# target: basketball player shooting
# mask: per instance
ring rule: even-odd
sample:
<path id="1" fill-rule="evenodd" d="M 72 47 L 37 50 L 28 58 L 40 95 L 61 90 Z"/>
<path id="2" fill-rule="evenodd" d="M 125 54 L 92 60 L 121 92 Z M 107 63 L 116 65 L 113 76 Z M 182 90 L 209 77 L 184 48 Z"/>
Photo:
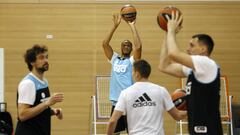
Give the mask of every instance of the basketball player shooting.
<path id="1" fill-rule="evenodd" d="M 214 45 L 213 39 L 209 35 L 205 34 L 197 34 L 193 36 L 189 43 L 187 53 L 181 52 L 176 41 L 176 33 L 178 33 L 181 28 L 179 25 L 183 18 L 177 11 L 175 15 L 172 11 L 172 17 L 166 16 L 168 23 L 168 30 L 164 41 L 161 50 L 159 66 L 159 70 L 170 75 L 181 78 L 184 77 L 188 77 L 186 85 L 187 99 L 188 124 L 188 128 L 191 135 L 222 135 L 223 133 L 222 128 L 219 108 L 220 100 L 220 69 L 214 60 L 210 58 L 211 53 L 213 49 Z"/>
<path id="2" fill-rule="evenodd" d="M 111 115 L 113 111 L 118 100 L 118 98 L 122 90 L 125 89 L 133 84 L 132 73 L 132 65 L 134 61 L 139 59 L 141 58 L 142 44 L 135 25 L 135 21 L 131 22 L 127 22 L 129 25 L 131 29 L 133 37 L 134 45 L 134 47 L 132 47 L 132 43 L 128 40 L 124 40 L 121 44 L 121 54 L 117 54 L 119 53 L 113 51 L 112 47 L 110 45 L 110 41 L 115 31 L 118 27 L 121 21 L 121 17 L 119 14 L 115 14 L 114 16 L 113 14 L 113 23 L 114 23 L 113 27 L 110 32 L 104 40 L 103 42 L 103 46 L 104 52 L 108 60 L 111 64 L 112 66 L 110 82 L 110 93 L 109 98 L 112 104 L 112 108 Z M 127 127 L 126 116 L 122 116 L 118 122 L 116 129 L 114 132 L 116 134 L 120 134 L 120 132 L 125 130 Z M 133 49 L 133 54 L 131 57 L 131 53 Z"/>

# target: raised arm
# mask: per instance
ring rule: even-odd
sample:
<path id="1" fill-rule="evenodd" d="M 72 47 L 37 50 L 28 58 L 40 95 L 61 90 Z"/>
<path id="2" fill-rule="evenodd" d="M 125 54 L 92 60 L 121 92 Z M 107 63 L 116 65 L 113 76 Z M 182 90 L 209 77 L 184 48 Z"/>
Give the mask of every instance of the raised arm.
<path id="1" fill-rule="evenodd" d="M 113 54 L 113 50 L 109 43 L 110 43 L 110 42 L 115 31 L 119 25 L 121 21 L 121 16 L 118 14 L 114 14 L 113 17 L 113 22 L 114 24 L 111 30 L 110 31 L 110 32 L 107 36 L 103 41 L 103 44 L 102 44 L 104 51 L 105 54 L 108 59 L 111 60 Z"/>
<path id="2" fill-rule="evenodd" d="M 135 24 L 136 21 L 132 21 L 134 22 L 128 22 L 129 25 L 131 29 L 133 37 L 134 43 L 133 50 L 133 54 L 134 60 L 142 59 L 141 58 L 142 47 L 142 43 L 141 41 L 136 27 Z"/>
<path id="3" fill-rule="evenodd" d="M 185 76 L 182 71 L 182 65 L 179 64 L 174 62 L 175 61 L 170 61 L 172 60 L 168 57 L 168 53 L 166 41 L 166 36 L 165 36 L 163 41 L 161 50 L 160 55 L 160 59 L 158 68 L 161 72 L 177 77 L 183 77 Z"/>
<path id="4" fill-rule="evenodd" d="M 194 71 L 194 67 L 191 56 L 190 55 L 180 51 L 180 50 L 177 45 L 176 40 L 176 34 L 180 29 L 181 27 L 179 25 L 182 20 L 182 14 L 180 17 L 178 12 L 177 11 L 176 16 L 173 11 L 171 20 L 167 15 L 166 17 L 168 20 L 168 24 L 167 41 L 167 45 L 168 55 L 171 59 L 177 63 L 181 64 L 193 69 Z"/>

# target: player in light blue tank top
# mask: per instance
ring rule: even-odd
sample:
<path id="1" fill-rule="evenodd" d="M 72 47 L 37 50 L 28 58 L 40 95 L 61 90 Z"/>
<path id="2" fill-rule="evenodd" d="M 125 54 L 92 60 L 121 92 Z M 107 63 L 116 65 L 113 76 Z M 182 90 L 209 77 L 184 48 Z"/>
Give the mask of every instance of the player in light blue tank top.
<path id="1" fill-rule="evenodd" d="M 103 42 L 103 46 L 104 52 L 108 59 L 112 65 L 111 77 L 110 86 L 110 97 L 109 97 L 113 104 L 114 105 L 118 98 L 122 90 L 132 85 L 133 84 L 132 77 L 132 65 L 134 61 L 140 59 L 141 57 L 142 44 L 135 26 L 135 21 L 133 22 L 127 22 L 129 25 L 131 29 L 133 35 L 134 43 L 134 47 L 132 47 L 132 43 L 128 40 L 124 40 L 121 44 L 121 55 L 120 55 L 113 51 L 112 47 L 109 44 L 110 41 L 114 33 L 121 21 L 121 15 L 117 14 L 113 16 L 114 27 L 111 29 L 110 33 Z M 133 56 L 130 56 L 130 55 L 133 50 Z"/>
<path id="2" fill-rule="evenodd" d="M 113 21 L 114 25 L 110 32 L 104 40 L 102 45 L 106 56 L 112 65 L 111 77 L 110 84 L 110 91 L 109 98 L 112 103 L 112 113 L 116 104 L 121 91 L 125 89 L 133 84 L 132 73 L 132 66 L 134 61 L 139 59 L 141 58 L 142 44 L 135 25 L 135 21 L 131 22 L 127 22 L 132 32 L 134 44 L 134 48 L 129 40 L 124 40 L 121 44 L 121 54 L 117 54 L 116 51 L 115 53 L 109 43 L 115 31 L 119 25 L 121 21 L 121 17 L 119 14 L 115 14 L 114 16 L 113 14 Z M 113 132 L 119 134 L 119 132 L 125 130 L 127 127 L 126 121 L 126 117 L 122 116 L 118 122 L 116 128 L 117 129 Z M 133 50 L 133 56 L 130 55 Z"/>
<path id="3" fill-rule="evenodd" d="M 121 91 L 125 89 L 133 84 L 132 75 L 132 71 L 133 57 L 127 58 L 122 58 L 116 53 L 114 53 L 112 57 L 111 63 L 112 65 L 111 77 L 110 84 L 110 93 L 109 98 L 113 103 L 114 106 L 115 104 L 115 102 L 113 101 L 117 101 L 119 96 L 121 92 Z"/>

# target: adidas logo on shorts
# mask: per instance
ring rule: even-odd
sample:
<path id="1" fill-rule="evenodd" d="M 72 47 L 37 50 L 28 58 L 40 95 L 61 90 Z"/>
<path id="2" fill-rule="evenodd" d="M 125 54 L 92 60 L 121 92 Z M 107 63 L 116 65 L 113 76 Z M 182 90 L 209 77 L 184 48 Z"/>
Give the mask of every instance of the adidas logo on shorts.
<path id="1" fill-rule="evenodd" d="M 139 107 L 152 106 L 156 106 L 156 104 L 153 100 L 152 102 L 151 98 L 145 93 L 136 100 L 135 101 L 135 102 L 132 106 L 135 108 Z"/>

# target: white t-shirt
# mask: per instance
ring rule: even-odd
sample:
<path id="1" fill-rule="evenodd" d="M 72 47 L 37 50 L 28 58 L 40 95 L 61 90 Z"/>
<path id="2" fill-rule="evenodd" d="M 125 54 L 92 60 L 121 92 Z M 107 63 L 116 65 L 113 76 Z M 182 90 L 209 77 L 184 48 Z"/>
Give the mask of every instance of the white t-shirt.
<path id="1" fill-rule="evenodd" d="M 193 70 L 192 69 L 185 66 L 184 65 L 182 69 L 185 76 L 188 76 L 192 70 L 194 74 L 196 78 L 199 82 L 205 83 L 209 83 L 213 81 L 217 76 L 218 67 L 216 63 L 213 60 L 206 56 L 195 55 L 190 57 L 192 57 L 192 59 L 195 70 Z"/>
<path id="2" fill-rule="evenodd" d="M 115 110 L 120 111 L 126 113 L 128 125 L 129 135 L 164 135 L 163 124 L 163 113 L 164 111 L 168 111 L 174 107 L 174 105 L 168 92 L 165 88 L 150 82 L 137 82 L 121 92 L 120 96 L 116 105 Z"/>
<path id="3" fill-rule="evenodd" d="M 18 103 L 28 104 L 29 105 L 33 105 L 35 101 L 36 95 L 36 89 L 35 85 L 33 81 L 29 79 L 24 79 L 19 83 L 18 88 Z M 29 73 L 29 75 L 33 76 L 34 78 L 40 82 L 40 83 L 45 84 L 46 80 L 44 77 L 44 81 L 41 80 L 36 77 L 33 73 Z"/>

